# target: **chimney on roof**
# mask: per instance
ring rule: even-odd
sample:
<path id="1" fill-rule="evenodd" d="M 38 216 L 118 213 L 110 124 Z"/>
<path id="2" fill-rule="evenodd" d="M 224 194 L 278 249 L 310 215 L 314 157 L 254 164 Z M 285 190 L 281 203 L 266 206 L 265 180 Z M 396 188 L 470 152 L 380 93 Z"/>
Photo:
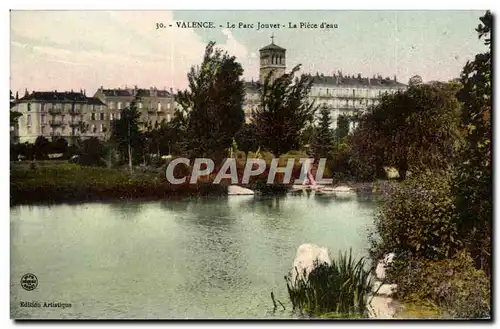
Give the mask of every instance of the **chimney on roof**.
<path id="1" fill-rule="evenodd" d="M 16 92 L 15 99 L 18 100 L 19 98 L 19 94 L 17 90 Z"/>
<path id="2" fill-rule="evenodd" d="M 397 82 L 397 78 L 395 73 L 394 77 L 394 81 Z"/>
<path id="3" fill-rule="evenodd" d="M 25 90 L 25 96 L 24 94 L 25 97 L 29 95 L 27 88 Z"/>
<path id="4" fill-rule="evenodd" d="M 173 88 L 170 88 L 170 93 L 173 94 Z"/>

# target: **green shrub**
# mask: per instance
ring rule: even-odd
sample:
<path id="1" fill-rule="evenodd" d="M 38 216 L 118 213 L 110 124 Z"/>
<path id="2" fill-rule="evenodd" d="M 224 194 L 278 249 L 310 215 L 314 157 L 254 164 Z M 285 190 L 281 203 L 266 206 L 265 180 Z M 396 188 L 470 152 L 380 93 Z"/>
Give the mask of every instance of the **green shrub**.
<path id="1" fill-rule="evenodd" d="M 398 284 L 398 297 L 408 302 L 425 303 L 431 303 L 437 306 L 446 317 L 459 318 L 484 318 L 490 316 L 490 281 L 483 271 L 475 268 L 473 260 L 466 251 L 459 251 L 453 258 L 442 260 L 432 260 L 412 259 L 405 262 L 401 261 L 395 263 L 390 271 L 390 275 L 393 281 Z"/>
<path id="2" fill-rule="evenodd" d="M 461 245 L 456 226 L 456 214 L 454 200 L 451 190 L 451 178 L 444 175 L 421 174 L 410 178 L 401 184 L 392 189 L 385 202 L 381 207 L 375 218 L 376 237 L 372 241 L 372 252 L 375 259 L 388 252 L 394 252 L 399 255 L 404 254 L 414 257 L 429 259 L 442 259 L 450 257 Z"/>
<path id="3" fill-rule="evenodd" d="M 372 289 L 372 281 L 370 277 L 369 270 L 366 270 L 364 258 L 357 260 L 352 257 L 352 251 L 348 253 L 339 253 L 339 259 L 330 265 L 323 263 L 316 266 L 308 276 L 295 275 L 295 282 L 292 282 L 292 276 L 290 272 L 285 278 L 289 295 L 294 310 L 313 316 L 340 317 L 357 317 L 366 316 L 368 297 Z"/>

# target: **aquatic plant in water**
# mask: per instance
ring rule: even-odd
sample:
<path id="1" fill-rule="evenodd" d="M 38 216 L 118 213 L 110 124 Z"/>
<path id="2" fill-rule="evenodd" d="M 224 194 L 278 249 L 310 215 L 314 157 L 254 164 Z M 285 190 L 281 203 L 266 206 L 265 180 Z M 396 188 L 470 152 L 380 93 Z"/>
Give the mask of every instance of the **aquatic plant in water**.
<path id="1" fill-rule="evenodd" d="M 364 317 L 367 313 L 367 302 L 372 289 L 373 284 L 369 269 L 365 267 L 366 261 L 363 257 L 357 260 L 352 257 L 352 251 L 347 252 L 340 252 L 338 260 L 333 260 L 331 265 L 316 262 L 315 267 L 307 277 L 305 270 L 303 276 L 299 275 L 296 267 L 297 274 L 293 283 L 291 272 L 285 278 L 290 300 L 293 306 L 293 310 L 311 316 L 323 317 L 326 315 L 334 315 L 339 318 L 350 317 Z"/>

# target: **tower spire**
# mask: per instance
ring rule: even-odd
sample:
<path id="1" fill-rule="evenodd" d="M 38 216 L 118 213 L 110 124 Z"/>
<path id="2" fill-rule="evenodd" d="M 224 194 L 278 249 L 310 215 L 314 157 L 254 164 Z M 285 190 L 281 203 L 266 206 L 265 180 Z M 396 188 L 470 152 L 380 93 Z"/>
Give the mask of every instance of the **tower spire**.
<path id="1" fill-rule="evenodd" d="M 274 39 L 275 37 L 273 32 L 271 36 L 272 44 L 274 44 Z"/>

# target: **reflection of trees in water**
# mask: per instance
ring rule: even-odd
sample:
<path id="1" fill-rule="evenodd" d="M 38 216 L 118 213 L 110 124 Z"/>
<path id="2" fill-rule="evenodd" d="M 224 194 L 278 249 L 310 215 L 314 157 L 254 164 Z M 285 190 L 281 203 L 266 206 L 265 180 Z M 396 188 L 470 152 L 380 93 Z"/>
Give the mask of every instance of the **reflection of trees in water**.
<path id="1" fill-rule="evenodd" d="M 122 216 L 116 216 L 117 219 L 122 219 L 133 220 L 139 217 L 141 213 L 142 213 L 144 209 L 144 205 L 148 205 L 149 203 L 144 201 L 136 200 L 126 200 L 122 201 L 117 201 L 106 203 L 112 210 L 112 212 Z"/>
<path id="2" fill-rule="evenodd" d="M 182 199 L 178 198 L 180 199 L 171 199 L 160 201 L 160 208 L 168 210 L 174 212 L 183 212 L 187 211 L 188 208 L 191 201 L 190 199 Z"/>
<path id="3" fill-rule="evenodd" d="M 247 261 L 242 249 L 243 243 L 239 226 L 234 225 L 239 217 L 229 205 L 227 198 L 194 198 L 182 203 L 166 205 L 167 209 L 177 212 L 175 219 L 183 228 L 184 233 L 180 239 L 178 248 L 184 251 L 181 253 L 187 256 L 182 265 L 191 276 L 185 279 L 182 288 L 197 293 L 224 293 L 233 291 L 242 283 L 251 280 L 247 276 Z"/>
<path id="4" fill-rule="evenodd" d="M 324 195 L 314 194 L 314 200 L 315 200 L 317 204 L 324 206 L 328 206 L 335 202 L 336 201 L 334 196 L 330 195 Z"/>
<path id="5" fill-rule="evenodd" d="M 263 211 L 267 213 L 270 209 L 275 212 L 280 212 L 280 199 L 284 199 L 286 196 L 260 196 L 257 195 L 253 196 L 237 196 L 231 197 L 230 201 L 231 209 L 237 212 L 261 212 Z"/>

